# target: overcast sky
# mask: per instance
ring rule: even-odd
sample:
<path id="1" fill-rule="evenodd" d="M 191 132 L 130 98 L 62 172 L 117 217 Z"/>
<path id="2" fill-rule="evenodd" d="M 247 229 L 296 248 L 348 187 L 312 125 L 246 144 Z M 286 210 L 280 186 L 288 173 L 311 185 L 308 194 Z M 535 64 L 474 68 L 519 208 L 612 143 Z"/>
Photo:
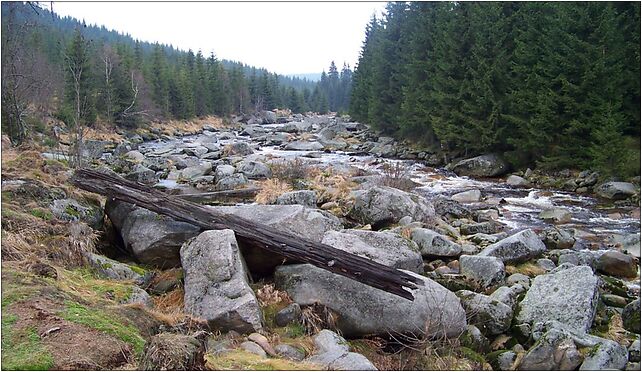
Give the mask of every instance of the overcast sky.
<path id="1" fill-rule="evenodd" d="M 54 12 L 84 20 L 89 24 L 96 24 L 127 33 L 140 40 L 170 44 L 181 49 L 201 50 L 206 57 L 213 51 L 219 59 L 234 60 L 282 74 L 313 73 L 325 71 L 333 59 L 340 69 L 344 61 L 355 67 L 363 40 L 365 28 L 373 13 L 380 16 L 385 6 L 385 2 L 343 2 L 321 3 L 304 2 L 274 3 L 247 2 L 205 3 L 122 3 L 53 2 Z"/>

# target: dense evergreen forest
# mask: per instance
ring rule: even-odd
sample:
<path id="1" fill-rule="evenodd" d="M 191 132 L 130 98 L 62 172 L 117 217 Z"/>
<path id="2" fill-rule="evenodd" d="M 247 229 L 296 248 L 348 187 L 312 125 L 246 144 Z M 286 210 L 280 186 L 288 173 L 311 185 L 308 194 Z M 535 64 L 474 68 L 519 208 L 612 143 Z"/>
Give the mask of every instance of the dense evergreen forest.
<path id="1" fill-rule="evenodd" d="M 34 3 L 2 2 L 2 115 L 3 130 L 17 142 L 21 141 L 33 125 L 31 111 L 54 112 L 57 117 L 71 127 L 77 123 L 88 125 L 100 120 L 131 128 L 143 121 L 177 118 L 182 119 L 211 114 L 222 116 L 288 107 L 294 112 L 315 111 L 347 111 L 352 72 L 346 64 L 340 72 L 333 61 L 319 83 L 271 73 L 264 69 L 248 66 L 238 62 L 220 60 L 213 54 L 206 56 L 200 51 L 182 51 L 171 46 L 144 42 L 102 27 L 87 25 L 71 17 L 62 18 Z"/>
<path id="2" fill-rule="evenodd" d="M 399 2 L 388 4 L 386 15 L 381 19 L 373 18 L 368 26 L 358 65 L 354 73 L 351 113 L 355 119 L 366 122 L 387 133 L 410 139 L 419 139 L 427 145 L 468 156 L 488 152 L 502 152 L 516 167 L 537 165 L 552 168 L 596 169 L 608 175 L 632 176 L 640 173 L 640 3 L 626 2 Z"/>

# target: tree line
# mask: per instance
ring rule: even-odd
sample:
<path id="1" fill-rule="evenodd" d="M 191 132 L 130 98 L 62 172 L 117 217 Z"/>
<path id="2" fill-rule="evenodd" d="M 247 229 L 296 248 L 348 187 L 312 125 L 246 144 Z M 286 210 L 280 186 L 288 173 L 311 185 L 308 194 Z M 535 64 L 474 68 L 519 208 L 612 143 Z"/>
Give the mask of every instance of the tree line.
<path id="1" fill-rule="evenodd" d="M 640 3 L 626 2 L 396 2 L 387 4 L 385 15 L 380 19 L 373 17 L 367 28 L 357 68 L 354 73 L 350 112 L 355 119 L 369 123 L 383 132 L 415 140 L 458 156 L 468 156 L 489 152 L 501 152 L 517 167 L 537 165 L 551 169 L 568 168 L 593 168 L 609 175 L 632 176 L 640 173 Z"/>
<path id="2" fill-rule="evenodd" d="M 3 132 L 8 133 L 14 142 L 21 142 L 33 126 L 32 111 L 51 112 L 70 127 L 77 125 L 91 125 L 97 121 L 112 123 L 127 128 L 133 128 L 143 121 L 169 119 L 187 119 L 211 114 L 221 116 L 252 113 L 259 110 L 290 109 L 296 113 L 309 111 L 324 112 L 333 109 L 347 110 L 352 71 L 346 65 L 339 75 L 333 61 L 329 73 L 317 83 L 308 80 L 271 73 L 264 69 L 245 65 L 239 62 L 218 59 L 214 53 L 205 56 L 201 51 L 181 51 L 171 46 L 144 42 L 105 28 L 85 24 L 71 17 L 61 17 L 33 3 L 5 2 L 2 6 L 2 118 Z"/>

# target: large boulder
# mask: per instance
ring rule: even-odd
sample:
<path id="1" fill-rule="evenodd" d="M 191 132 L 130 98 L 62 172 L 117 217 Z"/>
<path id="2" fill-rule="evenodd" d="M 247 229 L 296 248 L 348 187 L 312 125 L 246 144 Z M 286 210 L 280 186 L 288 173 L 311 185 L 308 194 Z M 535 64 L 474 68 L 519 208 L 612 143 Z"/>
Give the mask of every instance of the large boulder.
<path id="1" fill-rule="evenodd" d="M 202 233 L 181 247 L 180 255 L 184 273 L 184 299 L 186 312 L 200 318 L 207 320 L 210 326 L 226 331 L 233 330 L 243 333 L 254 332 L 262 329 L 262 315 L 258 301 L 249 285 L 247 272 L 234 235 L 233 230 L 210 230 Z"/>
<path id="2" fill-rule="evenodd" d="M 119 262 L 98 254 L 88 252 L 85 255 L 89 264 L 97 274 L 103 277 L 114 280 L 136 280 L 141 279 L 141 275 L 133 270 L 129 265 Z"/>
<path id="3" fill-rule="evenodd" d="M 180 266 L 179 249 L 185 241 L 197 235 L 201 231 L 198 227 L 184 222 L 180 222 L 139 207 L 112 199 L 108 199 L 105 210 L 113 225 L 120 234 L 126 249 L 130 251 L 139 262 L 150 265 L 163 268 Z"/>
<path id="4" fill-rule="evenodd" d="M 381 335 L 408 333 L 414 334 L 419 337 L 456 337 L 466 329 L 466 315 L 457 297 L 451 292 L 434 281 L 408 271 L 403 271 L 422 280 L 425 284 L 411 291 L 416 300 L 412 301 L 405 300 L 397 296 L 308 264 L 299 265 L 281 266 L 275 271 L 275 281 L 278 287 L 286 291 L 294 301 L 302 305 L 322 304 L 338 314 L 337 328 L 347 337 L 355 337 L 374 334 Z"/>
<path id="5" fill-rule="evenodd" d="M 501 240 L 496 243 L 490 245 L 479 253 L 480 256 L 492 256 L 500 258 L 503 262 L 514 263 L 524 262 L 541 254 L 546 251 L 546 246 L 539 238 L 536 233 L 529 229 L 527 229 Z"/>
<path id="6" fill-rule="evenodd" d="M 564 332 L 557 329 L 552 329 L 545 333 L 534 346 L 529 349 L 521 361 L 518 368 L 520 370 L 542 370 L 546 371 L 553 370 L 573 371 L 582 363 L 582 356 L 576 346 L 572 338 Z"/>
<path id="7" fill-rule="evenodd" d="M 104 215 L 103 209 L 98 205 L 85 203 L 81 203 L 74 199 L 57 199 L 49 206 L 53 214 L 58 219 L 66 221 L 81 221 L 86 223 L 91 227 L 95 229 L 101 229 L 103 225 Z"/>
<path id="8" fill-rule="evenodd" d="M 396 223 L 402 218 L 409 215 L 414 221 L 419 221 L 428 222 L 435 214 L 433 206 L 425 199 L 418 195 L 409 193 L 393 188 L 382 186 L 377 186 L 359 194 L 355 197 L 355 201 L 353 207 L 349 213 L 350 217 L 364 224 L 371 224 L 375 229 L 389 224 Z"/>
<path id="9" fill-rule="evenodd" d="M 232 190 L 244 187 L 249 183 L 249 181 L 246 176 L 242 173 L 236 173 L 231 175 L 223 177 L 217 180 L 215 187 L 216 190 L 219 191 Z"/>
<path id="10" fill-rule="evenodd" d="M 617 200 L 620 199 L 625 199 L 635 194 L 637 190 L 635 186 L 631 183 L 625 182 L 608 182 L 598 186 L 595 191 L 598 195 L 604 198 Z"/>
<path id="11" fill-rule="evenodd" d="M 235 215 L 257 223 L 261 223 L 315 242 L 321 242 L 325 233 L 330 230 L 341 230 L 343 226 L 338 218 L 324 211 L 309 208 L 299 205 L 243 205 L 241 206 L 229 206 L 211 207 L 223 213 Z M 253 274 L 262 275 L 271 275 L 275 267 L 283 263 L 283 257 L 252 246 L 240 245 L 249 269 Z"/>
<path id="12" fill-rule="evenodd" d="M 471 323 L 478 327 L 482 333 L 488 336 L 498 335 L 509 329 L 513 315 L 513 311 L 511 307 L 488 296 L 470 291 L 466 290 L 460 290 L 455 293 L 461 300 L 461 302 Z"/>
<path id="13" fill-rule="evenodd" d="M 203 162 L 201 164 L 185 168 L 181 170 L 180 177 L 188 181 L 196 178 L 204 176 L 208 174 L 212 171 L 212 163 L 208 162 Z"/>
<path id="14" fill-rule="evenodd" d="M 244 156 L 249 155 L 254 153 L 253 148 L 246 142 L 238 141 L 225 146 L 225 154 L 229 156 L 233 155 Z"/>
<path id="15" fill-rule="evenodd" d="M 455 257 L 461 254 L 462 250 L 461 246 L 449 240 L 447 237 L 429 229 L 421 228 L 416 228 L 411 231 L 411 238 L 418 246 L 422 255 L 425 256 L 432 256 Z"/>
<path id="16" fill-rule="evenodd" d="M 481 288 L 486 288 L 503 283 L 505 276 L 505 268 L 504 264 L 499 258 L 490 256 L 462 255 L 459 259 L 460 273 L 470 280 L 476 283 Z"/>
<path id="17" fill-rule="evenodd" d="M 605 274 L 619 277 L 634 278 L 637 276 L 638 266 L 633 257 L 627 254 L 613 250 L 609 250 L 600 256 L 597 262 L 597 270 Z"/>
<path id="18" fill-rule="evenodd" d="M 479 202 L 481 199 L 481 191 L 477 189 L 473 189 L 473 190 L 464 191 L 451 196 L 451 199 L 460 203 L 470 203 Z"/>
<path id="19" fill-rule="evenodd" d="M 408 270 L 419 273 L 423 270 L 423 260 L 419 253 L 416 245 L 397 234 L 386 232 L 382 232 L 358 230 L 344 230 L 340 232 L 334 231 L 327 231 L 322 242 L 323 243 L 356 255 L 370 259 L 387 266 Z"/>
<path id="20" fill-rule="evenodd" d="M 453 170 L 458 176 L 487 177 L 495 177 L 500 176 L 508 172 L 509 166 L 502 158 L 495 154 L 489 154 L 463 160 L 454 165 Z"/>
<path id="21" fill-rule="evenodd" d="M 316 141 L 311 142 L 305 141 L 295 141 L 289 143 L 285 146 L 285 150 L 306 151 L 319 151 L 324 149 L 324 146 L 320 143 Z"/>
<path id="22" fill-rule="evenodd" d="M 315 208 L 317 205 L 317 199 L 316 192 L 312 190 L 297 190 L 295 191 L 287 192 L 279 196 L 276 201 L 276 204 L 281 205 L 292 205 L 296 204 L 301 205 L 312 208 Z"/>
<path id="23" fill-rule="evenodd" d="M 270 169 L 266 164 L 261 162 L 255 161 L 244 160 L 237 165 L 237 171 L 244 174 L 248 179 L 263 179 L 271 177 L 272 173 Z"/>
<path id="24" fill-rule="evenodd" d="M 526 323 L 530 324 L 541 323 L 548 321 L 558 321 L 570 329 L 580 332 L 586 332 L 590 329 L 595 315 L 598 302 L 598 278 L 593 273 L 592 268 L 585 266 L 576 266 L 554 272 L 548 274 L 537 276 L 533 281 L 530 288 L 520 305 L 521 310 L 515 319 L 520 323 Z"/>
<path id="25" fill-rule="evenodd" d="M 640 315 L 641 311 L 640 302 L 639 298 L 634 301 L 630 303 L 625 306 L 622 312 L 623 325 L 628 331 L 640 334 Z"/>

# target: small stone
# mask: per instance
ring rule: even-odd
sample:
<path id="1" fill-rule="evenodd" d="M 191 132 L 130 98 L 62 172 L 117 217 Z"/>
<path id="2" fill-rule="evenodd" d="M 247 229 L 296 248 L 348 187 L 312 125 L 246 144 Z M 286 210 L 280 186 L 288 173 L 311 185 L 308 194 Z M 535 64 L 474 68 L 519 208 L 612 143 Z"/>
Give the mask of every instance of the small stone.
<path id="1" fill-rule="evenodd" d="M 570 212 L 563 208 L 552 208 L 541 211 L 538 217 L 545 221 L 557 224 L 563 224 L 568 223 L 572 220 L 572 216 Z"/>
<path id="2" fill-rule="evenodd" d="M 290 345 L 284 344 L 280 344 L 275 347 L 277 354 L 287 359 L 295 361 L 302 361 L 305 357 L 305 353 L 299 349 Z"/>
<path id="3" fill-rule="evenodd" d="M 258 333 L 253 333 L 248 336 L 248 340 L 253 342 L 259 345 L 268 355 L 272 356 L 276 356 L 276 352 L 275 351 L 270 344 L 267 338 L 264 336 Z"/>
<path id="4" fill-rule="evenodd" d="M 251 341 L 246 341 L 242 343 L 241 342 L 240 346 L 242 349 L 250 353 L 258 355 L 263 358 L 267 358 L 267 354 L 266 353 L 262 347 L 256 343 Z"/>
<path id="5" fill-rule="evenodd" d="M 530 286 L 530 278 L 527 276 L 523 274 L 519 273 L 516 273 L 509 276 L 506 281 L 507 285 L 511 286 L 517 284 L 522 285 L 524 288 L 528 289 Z"/>
<path id="6" fill-rule="evenodd" d="M 640 362 L 641 358 L 640 351 L 640 340 L 638 337 L 631 345 L 628 350 L 629 352 L 629 361 L 632 362 Z"/>
<path id="7" fill-rule="evenodd" d="M 539 259 L 536 261 L 537 265 L 547 271 L 549 271 L 555 269 L 556 265 L 555 264 L 552 260 L 545 258 L 541 258 L 543 259 Z"/>
<path id="8" fill-rule="evenodd" d="M 459 260 L 460 268 L 460 273 L 466 277 L 480 284 L 483 289 L 503 282 L 505 275 L 505 268 L 503 262 L 499 259 L 495 257 L 462 255 Z"/>
<path id="9" fill-rule="evenodd" d="M 292 322 L 299 321 L 301 314 L 301 310 L 300 305 L 296 303 L 292 303 L 283 309 L 278 312 L 275 317 L 275 322 L 279 327 L 283 327 L 287 325 Z"/>
<path id="10" fill-rule="evenodd" d="M 602 294 L 602 299 L 604 303 L 608 306 L 616 307 L 621 308 L 625 307 L 627 304 L 627 300 L 624 298 L 620 296 L 612 294 Z"/>

